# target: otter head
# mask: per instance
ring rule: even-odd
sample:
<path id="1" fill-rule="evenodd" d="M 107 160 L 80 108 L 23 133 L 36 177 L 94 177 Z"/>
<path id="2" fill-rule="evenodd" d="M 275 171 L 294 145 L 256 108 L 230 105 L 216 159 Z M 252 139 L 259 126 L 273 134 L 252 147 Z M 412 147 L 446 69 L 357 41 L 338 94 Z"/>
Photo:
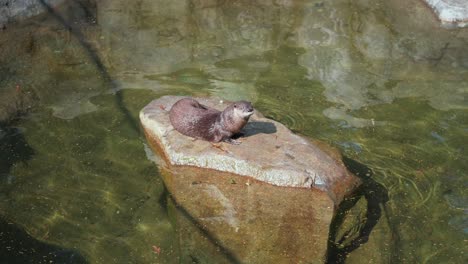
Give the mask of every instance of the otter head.
<path id="1" fill-rule="evenodd" d="M 221 124 L 226 132 L 227 131 L 233 134 L 239 133 L 242 128 L 246 125 L 251 115 L 253 114 L 254 110 L 250 102 L 243 101 L 239 101 L 231 104 L 224 110 L 220 116 L 221 120 L 222 120 Z"/>
<path id="2" fill-rule="evenodd" d="M 246 101 L 240 101 L 233 103 L 231 106 L 233 110 L 234 115 L 236 118 L 243 119 L 246 121 L 247 121 L 254 112 L 254 111 L 253 107 L 251 103 Z"/>

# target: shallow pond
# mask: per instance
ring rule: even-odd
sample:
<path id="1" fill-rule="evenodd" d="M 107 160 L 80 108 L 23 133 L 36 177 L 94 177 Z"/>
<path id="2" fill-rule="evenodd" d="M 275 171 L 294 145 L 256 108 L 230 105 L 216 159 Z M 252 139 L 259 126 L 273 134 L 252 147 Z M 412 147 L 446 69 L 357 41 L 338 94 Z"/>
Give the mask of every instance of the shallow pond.
<path id="1" fill-rule="evenodd" d="M 61 263 L 210 263 L 210 256 L 197 260 L 183 254 L 172 219 L 174 209 L 138 123 L 138 111 L 153 99 L 163 95 L 215 96 L 229 100 L 248 99 L 263 114 L 284 124 L 297 133 L 326 142 L 337 148 L 347 157 L 370 169 L 368 174 L 388 199 L 379 202 L 381 216 L 360 248 L 348 247 L 346 238 L 337 239 L 328 262 L 363 263 L 467 263 L 468 209 L 467 182 L 468 109 L 468 29 L 442 29 L 424 4 L 417 1 L 338 1 L 154 1 L 144 0 L 133 2 L 105 0 L 93 5 L 90 1 L 72 1 L 41 16 L 16 24 L 10 24 L 0 32 L 0 99 L 26 111 L 18 119 L 0 124 L 0 257 L 9 259 L 6 263 L 45 263 L 51 260 Z"/>

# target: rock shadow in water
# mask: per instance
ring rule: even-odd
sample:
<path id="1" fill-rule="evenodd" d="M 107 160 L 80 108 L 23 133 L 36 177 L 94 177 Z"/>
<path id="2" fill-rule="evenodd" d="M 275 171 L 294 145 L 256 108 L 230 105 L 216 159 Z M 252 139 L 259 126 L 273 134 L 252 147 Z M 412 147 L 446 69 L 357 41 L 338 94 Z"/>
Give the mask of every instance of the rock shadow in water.
<path id="1" fill-rule="evenodd" d="M 353 196 L 346 199 L 339 205 L 337 212 L 332 221 L 330 228 L 328 251 L 326 263 L 332 264 L 344 264 L 348 254 L 357 249 L 363 244 L 367 242 L 372 231 L 382 216 L 382 209 L 384 209 L 389 199 L 388 192 L 384 186 L 372 179 L 373 172 L 367 166 L 347 157 L 343 157 L 343 162 L 350 172 L 362 179 L 362 185 L 355 191 Z M 345 243 L 348 233 L 345 233 L 342 237 L 338 237 L 340 228 L 343 224 L 350 209 L 353 208 L 363 196 L 367 203 L 366 213 L 365 211 L 366 219 L 364 223 L 359 223 L 358 234 L 353 240 Z"/>
<path id="2" fill-rule="evenodd" d="M 18 263 L 52 263 L 75 264 L 83 264 L 88 262 L 80 253 L 74 250 L 60 247 L 42 242 L 30 236 L 23 230 L 5 219 L 4 217 L 0 216 L 0 263 L 7 263 L 11 264 Z"/>
<path id="3" fill-rule="evenodd" d="M 25 162 L 31 159 L 34 154 L 34 150 L 30 147 L 20 129 L 8 126 L 4 124 L 0 123 L 0 180 L 4 180 L 5 177 L 8 178 L 12 166 L 16 163 L 21 162 Z"/>

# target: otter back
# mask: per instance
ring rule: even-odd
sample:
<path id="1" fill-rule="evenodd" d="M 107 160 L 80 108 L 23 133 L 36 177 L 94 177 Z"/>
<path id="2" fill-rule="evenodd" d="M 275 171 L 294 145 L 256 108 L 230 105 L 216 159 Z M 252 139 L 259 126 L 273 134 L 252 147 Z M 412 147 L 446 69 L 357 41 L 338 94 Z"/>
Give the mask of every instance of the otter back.
<path id="1" fill-rule="evenodd" d="M 171 123 L 176 130 L 184 135 L 209 141 L 214 141 L 213 126 L 220 115 L 221 111 L 205 106 L 193 99 L 189 98 L 184 98 L 174 104 L 171 109 L 169 115 Z"/>

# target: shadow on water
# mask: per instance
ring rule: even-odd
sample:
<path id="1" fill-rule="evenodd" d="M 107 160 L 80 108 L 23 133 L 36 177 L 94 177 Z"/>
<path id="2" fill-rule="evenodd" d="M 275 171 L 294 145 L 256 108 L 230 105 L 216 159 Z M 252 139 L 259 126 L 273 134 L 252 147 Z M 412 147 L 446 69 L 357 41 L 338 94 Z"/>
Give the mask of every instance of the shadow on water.
<path id="1" fill-rule="evenodd" d="M 78 28 L 74 27 L 61 15 L 55 10 L 44 0 L 38 0 L 41 4 L 47 11 L 50 14 L 72 34 L 78 40 L 80 44 L 88 54 L 90 58 L 96 66 L 106 84 L 110 87 L 111 90 L 115 92 L 116 103 L 120 110 L 125 116 L 128 120 L 133 129 L 137 132 L 139 132 L 139 126 L 136 120 L 132 116 L 130 112 L 127 108 L 123 102 L 122 93 L 118 91 L 118 87 L 114 81 L 111 77 L 107 69 L 97 53 L 93 48 L 91 44 L 87 41 L 85 36 L 81 32 Z M 86 13 L 90 12 L 89 9 L 85 8 Z M 90 16 L 88 13 L 88 17 Z"/>
<path id="2" fill-rule="evenodd" d="M 371 177 L 373 173 L 367 166 L 344 156 L 343 161 L 348 170 L 360 178 L 363 183 L 355 192 L 353 196 L 345 200 L 341 203 L 331 224 L 328 249 L 327 263 L 332 264 L 338 264 L 345 263 L 347 255 L 358 248 L 363 244 L 367 242 L 372 231 L 382 216 L 382 210 L 385 210 L 389 198 L 388 193 L 385 187 L 372 179 Z M 357 237 L 351 241 L 343 245 L 348 234 L 346 232 L 341 238 L 337 238 L 340 227 L 344 222 L 347 214 L 356 204 L 363 196 L 367 203 L 365 218 L 365 223 L 360 225 Z"/>
<path id="3" fill-rule="evenodd" d="M 21 263 L 52 263 L 77 264 L 88 263 L 84 257 L 79 252 L 69 249 L 67 249 L 41 242 L 33 238 L 24 231 L 0 216 L 0 264 L 6 263 L 10 264 Z"/>
<path id="4" fill-rule="evenodd" d="M 95 10 L 96 8 L 96 2 L 95 4 L 93 0 L 84 0 L 86 1 L 80 0 L 69 0 L 75 3 L 78 6 L 84 11 L 85 15 L 88 19 L 91 19 L 96 20 Z"/>
<path id="5" fill-rule="evenodd" d="M 5 124 L 0 123 L 0 180 L 5 180 L 4 178 L 9 176 L 9 173 L 13 165 L 18 162 L 25 162 L 30 159 L 34 155 L 34 151 L 29 145 L 23 135 L 20 129 L 8 126 Z"/>
<path id="6" fill-rule="evenodd" d="M 67 249 L 41 242 L 28 235 L 25 231 L 16 226 L 2 216 L 0 216 L 0 263 L 9 263 L 7 264 L 19 263 L 87 263 L 84 257 L 77 252 Z M 31 159 L 34 154 L 34 150 L 29 146 L 20 129 L 11 127 L 4 124 L 0 124 L 0 183 L 3 185 L 11 184 L 14 180 L 14 176 L 10 174 L 11 169 L 15 163 L 22 162 L 26 162 Z"/>

